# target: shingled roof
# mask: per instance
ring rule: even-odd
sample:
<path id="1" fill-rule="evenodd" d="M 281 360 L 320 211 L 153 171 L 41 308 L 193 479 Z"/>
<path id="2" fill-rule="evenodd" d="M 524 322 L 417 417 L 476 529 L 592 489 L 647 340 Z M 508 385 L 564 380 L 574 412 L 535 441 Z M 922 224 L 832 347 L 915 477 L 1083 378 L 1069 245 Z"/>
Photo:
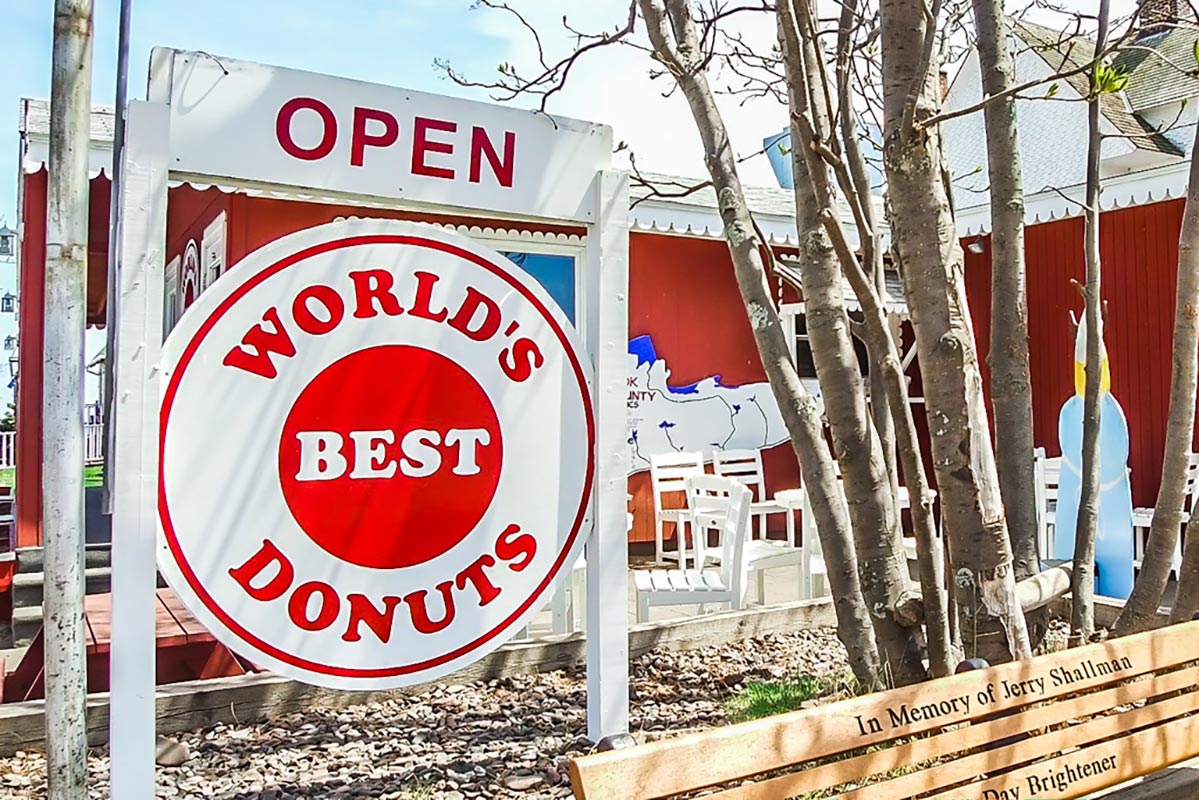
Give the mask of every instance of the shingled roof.
<path id="1" fill-rule="evenodd" d="M 23 98 L 20 102 L 20 109 L 18 121 L 18 129 L 20 133 L 44 138 L 48 138 L 50 131 L 50 102 L 45 99 Z M 90 121 L 90 137 L 93 142 L 102 143 L 111 143 L 114 137 L 115 115 L 113 106 L 105 105 L 92 105 Z"/>
<path id="2" fill-rule="evenodd" d="M 1081 68 L 1094 58 L 1094 42 L 1084 36 L 1072 34 L 1021 20 L 1013 20 L 1013 31 L 1057 72 Z M 1102 94 L 1099 101 L 1101 113 L 1131 144 L 1139 149 L 1174 155 L 1184 155 L 1181 149 L 1131 110 L 1126 92 Z M 1089 79 L 1084 71 L 1062 79 L 1074 90 L 1085 97 L 1089 92 Z M 1150 79 L 1139 74 L 1133 77 L 1130 69 L 1129 88 L 1135 83 L 1148 83 Z"/>
<path id="3" fill-rule="evenodd" d="M 1199 79 L 1196 75 L 1197 64 L 1195 50 L 1199 37 L 1199 31 L 1191 27 L 1168 27 L 1138 38 L 1129 49 L 1122 50 L 1113 61 L 1114 66 L 1124 68 L 1131 77 L 1124 92 L 1132 111 L 1139 111 L 1168 103 L 1199 96 Z"/>

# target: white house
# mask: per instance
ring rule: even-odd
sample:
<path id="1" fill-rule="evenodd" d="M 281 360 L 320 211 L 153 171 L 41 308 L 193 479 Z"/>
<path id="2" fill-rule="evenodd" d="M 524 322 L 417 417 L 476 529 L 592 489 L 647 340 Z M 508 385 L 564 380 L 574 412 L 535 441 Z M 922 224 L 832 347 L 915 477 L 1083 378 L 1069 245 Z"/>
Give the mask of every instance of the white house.
<path id="1" fill-rule="evenodd" d="M 1199 33 L 1184 0 L 1143 0 L 1138 31 L 1111 64 L 1129 76 L 1125 90 L 1101 98 L 1103 209 L 1111 209 L 1184 195 L 1187 169 L 1199 111 L 1194 103 L 1184 106 L 1184 100 L 1199 96 L 1194 45 Z M 1087 142 L 1087 75 L 1079 74 L 1051 81 L 1022 93 L 1017 103 L 1018 132 L 1028 223 L 1081 214 Z M 990 230 L 986 142 L 983 113 L 973 113 L 944 122 L 945 149 L 952 177 L 959 232 L 963 236 Z M 1094 43 L 1090 39 L 1016 19 L 1011 43 L 1017 83 L 1045 79 L 1086 64 L 1094 57 Z M 943 101 L 946 112 L 971 107 L 983 98 L 978 53 L 973 50 L 961 65 Z"/>

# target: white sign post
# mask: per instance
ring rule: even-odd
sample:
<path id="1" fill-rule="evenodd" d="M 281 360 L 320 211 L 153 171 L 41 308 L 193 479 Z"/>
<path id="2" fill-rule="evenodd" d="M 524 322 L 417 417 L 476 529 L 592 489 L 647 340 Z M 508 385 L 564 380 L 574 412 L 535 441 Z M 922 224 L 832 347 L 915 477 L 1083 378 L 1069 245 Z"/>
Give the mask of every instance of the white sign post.
<path id="1" fill-rule="evenodd" d="M 155 569 L 158 467 L 158 379 L 162 324 L 162 286 L 166 236 L 169 119 L 165 106 L 133 100 L 126 109 L 127 146 L 124 151 L 124 186 L 118 291 L 111 293 L 117 300 L 116 318 L 108 321 L 116 327 L 113 406 L 115 428 L 111 453 L 113 474 L 111 647 L 110 652 L 110 740 L 113 744 L 110 774 L 112 797 L 153 798 L 155 753 Z"/>
<path id="2" fill-rule="evenodd" d="M 153 515 L 159 516 L 159 565 L 180 598 L 222 642 L 271 669 L 309 683 L 349 689 L 405 685 L 444 676 L 499 646 L 543 606 L 588 539 L 588 735 L 595 740 L 627 731 L 628 684 L 625 401 L 628 177 L 607 170 L 612 144 L 610 128 L 519 110 L 161 48 L 152 54 L 150 102 L 130 106 L 122 291 L 118 311 L 114 543 L 112 785 L 122 798 L 153 797 Z M 290 234 L 247 256 L 190 307 L 163 350 L 161 419 L 157 397 L 167 160 L 173 178 L 294 192 L 328 200 L 586 226 L 579 322 L 585 348 L 546 292 L 518 266 L 465 236 L 411 222 L 348 220 Z"/>

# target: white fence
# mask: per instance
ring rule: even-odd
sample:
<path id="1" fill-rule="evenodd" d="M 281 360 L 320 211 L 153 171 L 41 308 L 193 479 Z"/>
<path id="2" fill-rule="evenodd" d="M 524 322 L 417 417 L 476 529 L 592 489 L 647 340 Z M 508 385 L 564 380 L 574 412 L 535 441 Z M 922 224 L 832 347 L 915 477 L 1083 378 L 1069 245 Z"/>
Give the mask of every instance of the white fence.
<path id="1" fill-rule="evenodd" d="M 89 424 L 84 426 L 84 461 L 85 465 L 99 464 L 103 462 L 104 424 Z"/>
<path id="2" fill-rule="evenodd" d="M 103 424 L 89 424 L 84 426 L 84 465 L 90 465 L 102 463 L 103 459 L 103 450 L 104 428 Z M 2 432 L 0 436 L 0 469 L 16 467 L 16 434 L 12 432 Z"/>

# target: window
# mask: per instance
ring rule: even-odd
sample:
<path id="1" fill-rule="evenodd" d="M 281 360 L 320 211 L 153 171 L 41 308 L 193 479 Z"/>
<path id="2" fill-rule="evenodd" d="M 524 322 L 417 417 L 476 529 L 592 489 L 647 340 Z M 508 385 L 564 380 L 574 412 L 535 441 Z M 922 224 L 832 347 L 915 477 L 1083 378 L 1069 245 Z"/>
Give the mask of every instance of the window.
<path id="1" fill-rule="evenodd" d="M 204 230 L 201 241 L 202 260 L 201 291 L 208 288 L 223 273 L 226 254 L 225 241 L 225 227 L 226 217 L 223 211 Z"/>
<path id="2" fill-rule="evenodd" d="M 807 334 L 806 315 L 797 313 L 793 318 L 795 333 L 793 344 L 793 354 L 798 375 L 801 378 L 817 378 L 810 341 Z"/>
<path id="3" fill-rule="evenodd" d="M 166 267 L 164 275 L 163 320 L 164 336 L 170 332 L 177 322 L 179 311 L 179 288 L 181 261 L 177 255 Z"/>
<path id="4" fill-rule="evenodd" d="M 530 274 L 553 298 L 572 324 L 576 322 L 576 302 L 575 256 L 571 255 L 552 253 L 500 251 L 502 254 Z"/>
<path id="5" fill-rule="evenodd" d="M 792 346 L 792 353 L 799 378 L 816 379 L 817 375 L 810 341 L 807 330 L 806 314 L 801 310 L 793 310 L 790 319 L 794 334 Z M 869 363 L 865 346 L 858 338 L 851 337 L 852 342 L 862 375 L 868 375 Z M 849 315 L 851 319 L 861 320 L 861 312 L 851 311 Z"/>

